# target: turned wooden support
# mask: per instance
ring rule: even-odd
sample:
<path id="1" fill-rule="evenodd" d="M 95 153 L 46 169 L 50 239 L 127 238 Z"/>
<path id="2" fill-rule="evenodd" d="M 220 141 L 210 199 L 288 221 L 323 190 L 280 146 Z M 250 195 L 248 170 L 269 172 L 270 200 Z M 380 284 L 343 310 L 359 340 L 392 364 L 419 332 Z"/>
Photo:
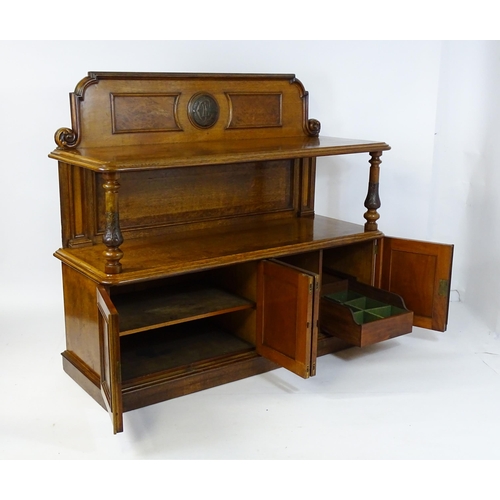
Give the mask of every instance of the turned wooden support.
<path id="1" fill-rule="evenodd" d="M 120 175 L 115 172 L 105 172 L 103 175 L 104 182 L 103 186 L 105 194 L 105 228 L 103 236 L 103 242 L 107 248 L 103 253 L 106 259 L 105 270 L 106 274 L 116 274 L 121 272 L 122 268 L 120 261 L 124 254 L 119 247 L 123 242 L 123 237 L 120 230 L 119 219 L 118 192 L 120 185 L 118 181 Z"/>
<path id="2" fill-rule="evenodd" d="M 368 191 L 364 206 L 368 209 L 364 216 L 367 222 L 365 224 L 365 231 L 374 231 L 378 229 L 377 222 L 380 216 L 377 210 L 381 205 L 379 194 L 379 176 L 381 159 L 382 152 L 370 152 L 371 159 L 369 160 L 370 166 L 370 171 Z"/>

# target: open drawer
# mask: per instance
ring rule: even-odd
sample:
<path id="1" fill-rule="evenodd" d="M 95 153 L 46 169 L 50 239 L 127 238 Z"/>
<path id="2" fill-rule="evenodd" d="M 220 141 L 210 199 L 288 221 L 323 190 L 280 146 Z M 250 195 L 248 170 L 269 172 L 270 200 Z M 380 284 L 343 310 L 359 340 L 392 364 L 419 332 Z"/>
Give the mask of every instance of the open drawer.
<path id="1" fill-rule="evenodd" d="M 399 295 L 359 283 L 353 279 L 340 279 L 334 282 L 323 285 L 321 292 L 319 320 L 320 330 L 356 346 L 362 347 L 395 337 L 412 331 L 413 319 L 413 313 L 407 309 L 403 300 Z"/>
<path id="2" fill-rule="evenodd" d="M 322 331 L 356 346 L 364 346 L 410 332 L 413 326 L 445 332 L 447 323 L 453 251 L 453 245 L 385 237 L 373 242 L 365 242 L 329 249 L 323 252 L 322 288 L 319 319 Z M 379 308 L 377 303 L 386 304 Z"/>

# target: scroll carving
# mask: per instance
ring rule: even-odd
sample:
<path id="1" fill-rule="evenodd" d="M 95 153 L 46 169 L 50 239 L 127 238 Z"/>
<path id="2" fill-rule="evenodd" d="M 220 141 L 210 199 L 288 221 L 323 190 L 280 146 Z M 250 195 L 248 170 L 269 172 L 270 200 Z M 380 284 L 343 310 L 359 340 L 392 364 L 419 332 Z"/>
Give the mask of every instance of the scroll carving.
<path id="1" fill-rule="evenodd" d="M 75 147 L 78 142 L 78 136 L 76 132 L 71 129 L 67 128 L 61 128 L 56 131 L 54 137 L 55 141 L 58 147 L 64 148 L 68 148 Z"/>
<path id="2" fill-rule="evenodd" d="M 308 135 L 318 137 L 320 132 L 321 126 L 321 125 L 319 121 L 315 119 L 309 119 L 307 125 L 307 131 Z"/>
<path id="3" fill-rule="evenodd" d="M 84 100 L 85 91 L 90 86 L 98 83 L 97 77 L 93 74 L 89 72 L 89 76 L 82 79 L 77 85 L 74 92 L 70 94 L 71 115 L 72 121 L 72 129 L 68 128 L 61 128 L 56 131 L 54 138 L 58 147 L 63 148 L 73 148 L 77 146 L 80 141 L 80 102 Z"/>

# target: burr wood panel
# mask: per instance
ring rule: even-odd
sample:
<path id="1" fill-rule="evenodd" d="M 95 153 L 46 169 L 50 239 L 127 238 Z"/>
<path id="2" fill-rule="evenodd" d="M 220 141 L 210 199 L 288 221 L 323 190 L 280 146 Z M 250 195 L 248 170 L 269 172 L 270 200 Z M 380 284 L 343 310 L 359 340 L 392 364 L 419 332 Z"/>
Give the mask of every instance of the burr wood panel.
<path id="1" fill-rule="evenodd" d="M 248 93 L 234 94 L 228 93 L 227 96 L 229 100 L 230 108 L 230 119 L 228 128 L 237 128 L 282 127 L 282 93 Z"/>
<path id="2" fill-rule="evenodd" d="M 144 132 L 154 132 L 177 131 L 182 130 L 178 122 L 177 111 L 177 105 L 180 93 L 166 94 L 119 94 L 111 93 L 111 106 L 112 128 L 113 134 L 123 133 Z"/>

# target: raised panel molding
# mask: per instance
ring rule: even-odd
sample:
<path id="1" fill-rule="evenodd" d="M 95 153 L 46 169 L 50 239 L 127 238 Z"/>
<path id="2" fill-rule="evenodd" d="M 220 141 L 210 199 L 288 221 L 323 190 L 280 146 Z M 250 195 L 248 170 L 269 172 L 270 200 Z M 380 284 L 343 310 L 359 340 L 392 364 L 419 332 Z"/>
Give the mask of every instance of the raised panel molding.
<path id="1" fill-rule="evenodd" d="M 111 110 L 112 132 L 114 134 L 126 133 L 182 131 L 181 127 L 178 120 L 177 111 L 180 93 L 146 93 L 142 94 L 124 93 L 117 94 L 111 92 Z"/>
<path id="2" fill-rule="evenodd" d="M 263 128 L 276 127 L 282 127 L 283 123 L 282 93 L 226 93 L 229 103 L 230 113 L 227 129 Z"/>

